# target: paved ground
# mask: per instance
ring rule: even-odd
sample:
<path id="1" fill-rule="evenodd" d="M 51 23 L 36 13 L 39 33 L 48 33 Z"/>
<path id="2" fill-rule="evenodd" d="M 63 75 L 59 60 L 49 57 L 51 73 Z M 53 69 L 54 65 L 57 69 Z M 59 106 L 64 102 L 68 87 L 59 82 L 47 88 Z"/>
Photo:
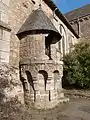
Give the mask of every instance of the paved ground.
<path id="1" fill-rule="evenodd" d="M 84 99 L 80 100 L 80 99 L 78 100 L 72 100 L 68 103 L 67 103 L 60 105 L 59 105 L 55 108 L 51 110 L 44 111 L 40 111 L 39 109 L 39 111 L 35 110 L 31 111 L 31 113 L 29 113 L 33 116 L 29 119 L 32 120 L 90 120 L 90 101 L 88 100 L 82 100 Z"/>
<path id="2" fill-rule="evenodd" d="M 8 108 L 8 106 L 2 107 L 4 108 L 0 110 L 0 120 L 90 120 L 90 101 L 85 99 L 75 99 L 77 100 L 73 99 L 75 100 L 70 100 L 70 102 L 62 104 L 60 104 L 56 107 L 52 109 L 48 110 L 35 110 L 35 109 L 33 110 L 29 109 L 31 110 L 26 110 L 23 108 L 19 107 L 19 109 L 15 108 L 17 107 L 12 107 L 12 104 L 10 107 L 10 104 Z"/>

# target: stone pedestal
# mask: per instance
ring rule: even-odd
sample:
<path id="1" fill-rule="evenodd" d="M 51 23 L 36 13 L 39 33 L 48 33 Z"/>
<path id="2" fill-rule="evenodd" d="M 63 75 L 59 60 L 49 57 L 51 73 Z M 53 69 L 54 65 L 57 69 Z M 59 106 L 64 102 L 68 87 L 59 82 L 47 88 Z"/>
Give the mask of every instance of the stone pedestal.
<path id="1" fill-rule="evenodd" d="M 56 56 L 55 45 L 52 45 L 51 50 L 51 55 L 52 59 L 50 61 L 47 55 L 45 53 L 45 38 L 44 34 L 40 34 L 38 35 L 28 35 L 21 39 L 20 42 L 20 65 L 21 79 L 23 86 L 24 89 L 25 103 L 29 105 L 27 106 L 31 105 L 37 108 L 51 108 L 58 104 L 60 102 L 58 101 L 63 102 L 64 100 L 64 95 L 62 91 L 62 82 L 61 82 L 63 70 L 63 66 L 62 62 L 58 61 L 60 62 L 57 61 Z"/>
<path id="2" fill-rule="evenodd" d="M 40 109 L 44 108 L 48 109 L 46 108 L 51 108 L 58 104 L 60 102 L 65 102 L 69 100 L 65 98 L 64 99 L 64 94 L 62 90 L 61 80 L 62 76 L 61 74 L 60 76 L 60 67 L 63 67 L 62 64 L 58 63 L 57 64 L 52 60 L 47 60 L 47 63 L 46 60 L 40 60 L 42 61 L 38 60 L 40 61 L 36 60 L 38 61 L 29 61 L 29 62 L 25 64 L 25 60 L 23 65 L 23 62 L 21 62 L 21 72 L 22 74 L 26 73 L 26 79 L 23 75 L 23 80 L 20 81 L 26 81 L 27 87 L 27 88 L 24 88 L 25 100 L 28 105 L 31 105 L 31 102 L 33 106 Z M 29 96 L 29 100 L 28 98 L 27 96 Z M 28 88 L 28 90 L 26 89 Z"/>

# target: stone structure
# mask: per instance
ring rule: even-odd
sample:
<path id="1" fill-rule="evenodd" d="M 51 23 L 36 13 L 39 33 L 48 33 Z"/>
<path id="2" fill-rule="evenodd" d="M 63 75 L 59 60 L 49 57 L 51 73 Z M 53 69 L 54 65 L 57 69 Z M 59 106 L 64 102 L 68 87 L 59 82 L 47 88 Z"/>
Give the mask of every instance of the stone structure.
<path id="1" fill-rule="evenodd" d="M 66 17 L 69 21 L 72 26 L 80 37 L 82 40 L 82 38 L 89 39 L 90 39 L 90 4 L 86 5 L 82 7 L 77 9 L 65 14 Z"/>
<path id="2" fill-rule="evenodd" d="M 0 5 L 3 7 L 0 7 L 0 11 L 1 15 L 0 20 L 0 43 L 1 41 L 0 48 L 0 58 L 1 64 L 7 64 L 9 68 L 13 67 L 14 71 L 11 76 L 11 72 L 9 72 L 8 77 L 9 81 L 12 80 L 12 76 L 14 76 L 17 80 L 13 79 L 14 83 L 20 83 L 18 84 L 13 84 L 13 86 L 16 85 L 12 91 L 13 91 L 13 97 L 16 96 L 23 102 L 29 106 L 32 105 L 37 108 L 51 108 L 58 104 L 59 102 L 63 102 L 69 100 L 64 97 L 64 94 L 62 88 L 63 64 L 62 59 L 64 54 L 68 53 L 71 49 L 72 44 L 74 44 L 78 37 L 79 38 L 77 34 L 66 19 L 51 0 L 43 0 L 41 3 L 41 0 L 0 0 Z M 12 94 L 6 89 L 3 90 L 6 91 L 7 97 L 12 97 Z M 18 90 L 15 92 L 16 87 Z"/>

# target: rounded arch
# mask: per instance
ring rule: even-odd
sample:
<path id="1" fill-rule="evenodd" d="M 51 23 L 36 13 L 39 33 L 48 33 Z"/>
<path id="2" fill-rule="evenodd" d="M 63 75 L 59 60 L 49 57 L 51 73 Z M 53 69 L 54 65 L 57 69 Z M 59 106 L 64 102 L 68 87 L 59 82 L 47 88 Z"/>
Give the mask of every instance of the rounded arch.
<path id="1" fill-rule="evenodd" d="M 58 80 L 57 79 L 57 76 L 58 78 L 60 74 L 58 70 L 56 70 L 52 73 L 54 73 L 54 79 Z"/>
<path id="2" fill-rule="evenodd" d="M 41 69 L 38 73 L 38 79 L 39 89 L 42 90 L 46 90 L 46 86 L 48 77 L 48 73 L 46 71 L 42 70 Z"/>
<path id="3" fill-rule="evenodd" d="M 54 89 L 57 89 L 58 83 L 58 82 L 60 79 L 60 74 L 58 70 L 56 70 L 53 72 L 54 76 Z"/>
<path id="4" fill-rule="evenodd" d="M 61 35 L 63 34 L 63 30 L 66 34 L 66 31 L 63 25 L 61 24 L 60 23 L 59 28 Z"/>
<path id="5" fill-rule="evenodd" d="M 66 54 L 67 48 L 67 34 L 65 28 L 61 23 L 59 27 L 60 33 L 62 36 L 61 42 L 60 40 L 58 46 L 58 47 L 60 51 L 62 54 Z"/>
<path id="6" fill-rule="evenodd" d="M 56 70 L 52 73 L 59 73 L 59 70 Z"/>

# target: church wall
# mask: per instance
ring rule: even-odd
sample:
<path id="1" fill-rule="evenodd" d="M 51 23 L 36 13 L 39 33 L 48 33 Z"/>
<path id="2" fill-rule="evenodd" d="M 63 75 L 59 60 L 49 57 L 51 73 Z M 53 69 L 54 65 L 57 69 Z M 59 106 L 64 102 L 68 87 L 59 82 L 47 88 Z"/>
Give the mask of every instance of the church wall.
<path id="1" fill-rule="evenodd" d="M 82 18 L 82 22 L 80 22 L 80 28 L 81 34 L 81 38 L 90 39 L 90 15 L 85 17 L 87 19 Z"/>
<path id="2" fill-rule="evenodd" d="M 79 18 L 78 17 L 78 21 L 77 23 L 77 19 L 70 21 L 70 23 L 76 32 L 79 33 L 80 39 L 80 40 L 83 39 L 90 39 L 90 33 L 89 35 L 90 31 L 90 15 L 86 15 L 86 16 L 83 17 L 83 16 Z M 80 27 L 78 30 L 78 24 L 79 22 L 79 27 Z"/>
<path id="3" fill-rule="evenodd" d="M 71 51 L 71 48 L 72 46 L 77 43 L 77 38 L 74 35 L 67 27 L 57 16 L 55 16 L 55 19 L 52 20 L 53 21 L 53 23 L 56 27 L 60 33 L 60 25 L 62 25 L 64 29 L 64 31 L 63 32 L 65 32 L 65 34 L 63 33 L 61 33 L 65 35 L 65 42 L 64 43 L 65 48 L 64 51 L 66 55 L 68 53 Z M 60 51 L 61 51 L 61 58 L 63 55 L 64 54 L 63 52 L 63 45 L 62 45 L 63 39 L 60 40 L 60 44 L 61 44 L 61 50 Z M 58 45 L 59 43 L 56 44 L 56 48 L 58 48 Z M 57 22 L 58 21 L 58 22 Z M 72 45 L 72 46 L 71 45 Z"/>

